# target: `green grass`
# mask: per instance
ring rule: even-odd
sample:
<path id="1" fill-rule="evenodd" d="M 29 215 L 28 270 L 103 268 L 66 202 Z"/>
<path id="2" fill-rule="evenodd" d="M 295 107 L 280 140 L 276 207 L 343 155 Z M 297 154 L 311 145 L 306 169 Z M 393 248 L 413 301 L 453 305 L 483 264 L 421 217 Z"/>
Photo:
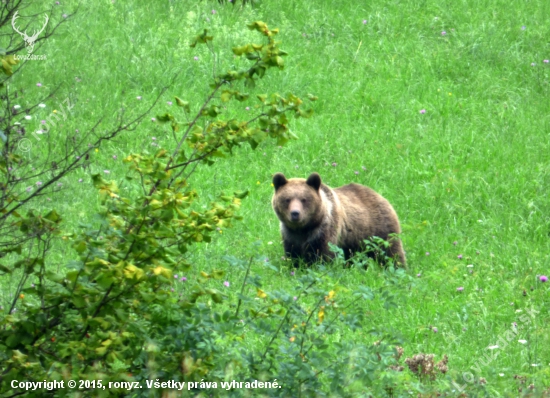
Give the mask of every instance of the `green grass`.
<path id="1" fill-rule="evenodd" d="M 391 201 L 400 218 L 410 274 L 417 280 L 411 289 L 396 292 L 399 306 L 388 311 L 375 301 L 367 303 L 365 332 L 340 331 L 333 339 L 361 339 L 370 345 L 369 326 L 400 332 L 407 357 L 423 351 L 449 357 L 449 374 L 462 386 L 464 371 L 486 379 L 491 396 L 508 396 L 518 390 L 514 374 L 524 375 L 539 388 L 550 387 L 549 286 L 538 281 L 537 276 L 550 274 L 550 200 L 547 194 L 550 183 L 550 65 L 542 62 L 550 57 L 550 3 L 542 0 L 526 2 L 497 0 L 441 1 L 425 0 L 353 2 L 343 1 L 266 1 L 243 10 L 210 2 L 97 1 L 84 5 L 37 53 L 47 54 L 48 60 L 30 62 L 12 84 L 28 87 L 20 104 L 33 104 L 58 84 L 62 88 L 42 112 L 44 117 L 70 96 L 76 105 L 68 118 L 51 132 L 61 139 L 77 129 L 84 132 L 103 116 L 102 131 L 114 125 L 117 111 L 124 106 L 128 117 L 146 108 L 177 71 L 180 75 L 150 117 L 175 108 L 165 104 L 176 95 L 192 102 L 196 111 L 206 96 L 213 67 L 212 56 L 205 47 L 189 48 L 189 40 L 206 26 L 215 37 L 217 72 L 246 62 L 232 56 L 231 46 L 261 39 L 244 27 L 247 22 L 260 19 L 281 30 L 282 47 L 290 53 L 284 71 L 268 74 L 255 92 L 292 92 L 305 98 L 308 92 L 318 96 L 313 119 L 292 121 L 292 129 L 300 138 L 280 148 L 269 142 L 252 151 L 245 147 L 213 168 L 201 167 L 193 183 L 206 204 L 221 190 L 251 189 L 240 213 L 245 219 L 224 231 L 211 243 L 197 246 L 191 257 L 195 267 L 186 274 L 191 282 L 201 270 L 225 268 L 230 287 L 218 286 L 235 297 L 245 273 L 228 267 L 222 256 L 247 257 L 254 242 L 261 241 L 260 250 L 280 272 L 255 264 L 252 271 L 269 281 L 264 290 L 291 289 L 294 285 L 288 264 L 280 260 L 283 253 L 276 217 L 271 208 L 271 176 L 279 171 L 293 177 L 305 177 L 316 170 L 332 188 L 355 181 L 371 187 Z M 53 204 L 64 217 L 66 231 L 76 231 L 78 221 L 90 219 L 100 206 L 88 174 L 109 169 L 111 177 L 120 181 L 126 172 L 122 157 L 151 147 L 152 137 L 162 146 L 172 146 L 168 129 L 146 119 L 140 128 L 102 146 L 94 156 L 90 171 L 82 170 L 64 180 L 65 191 L 40 204 L 46 208 Z M 326 287 L 382 286 L 385 275 L 379 270 L 336 269 Z M 488 348 L 505 336 L 514 321 L 521 330 L 493 361 L 487 361 Z M 74 257 L 71 251 L 56 249 L 50 258 L 55 267 Z M 253 97 L 239 109 L 228 111 L 243 117 L 256 103 Z M 35 141 L 29 156 L 40 157 L 44 143 Z M 527 324 L 519 319 L 531 308 L 538 312 Z M 251 345 L 264 344 L 263 336 L 248 336 Z M 71 11 L 72 0 L 57 6 Z M 8 300 L 9 280 L 2 299 Z"/>

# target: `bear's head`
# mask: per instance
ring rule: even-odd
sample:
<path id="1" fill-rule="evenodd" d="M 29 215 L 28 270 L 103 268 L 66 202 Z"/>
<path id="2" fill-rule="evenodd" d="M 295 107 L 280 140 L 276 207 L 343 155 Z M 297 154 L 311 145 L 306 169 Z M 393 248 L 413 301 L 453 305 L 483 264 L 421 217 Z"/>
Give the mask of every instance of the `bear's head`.
<path id="1" fill-rule="evenodd" d="M 307 179 L 297 178 L 288 179 L 281 173 L 276 173 L 273 178 L 273 183 L 275 191 L 272 201 L 273 208 L 279 219 L 286 227 L 296 230 L 314 226 L 320 222 L 324 215 L 324 205 L 320 190 L 321 184 L 321 179 L 318 173 L 312 173 Z"/>

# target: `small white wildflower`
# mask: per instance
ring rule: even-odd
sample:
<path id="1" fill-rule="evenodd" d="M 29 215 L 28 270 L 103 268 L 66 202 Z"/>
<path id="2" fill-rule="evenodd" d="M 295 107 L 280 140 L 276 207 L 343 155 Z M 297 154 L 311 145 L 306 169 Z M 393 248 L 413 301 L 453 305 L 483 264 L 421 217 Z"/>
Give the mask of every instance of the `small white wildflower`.
<path id="1" fill-rule="evenodd" d="M 494 346 L 489 346 L 488 349 L 492 350 L 497 349 L 500 347 L 497 345 L 492 345 Z"/>
<path id="2" fill-rule="evenodd" d="M 13 109 L 17 110 L 21 108 L 21 106 L 19 105 L 15 105 L 14 104 Z"/>
<path id="3" fill-rule="evenodd" d="M 527 340 L 526 340 L 521 339 L 517 341 L 522 344 L 526 344 L 527 342 Z"/>
<path id="4" fill-rule="evenodd" d="M 41 103 L 37 105 L 39 106 L 37 107 L 44 108 L 47 106 L 45 104 Z"/>
<path id="5" fill-rule="evenodd" d="M 26 115 L 24 118 L 27 120 L 31 120 L 32 118 L 32 116 L 30 115 Z"/>

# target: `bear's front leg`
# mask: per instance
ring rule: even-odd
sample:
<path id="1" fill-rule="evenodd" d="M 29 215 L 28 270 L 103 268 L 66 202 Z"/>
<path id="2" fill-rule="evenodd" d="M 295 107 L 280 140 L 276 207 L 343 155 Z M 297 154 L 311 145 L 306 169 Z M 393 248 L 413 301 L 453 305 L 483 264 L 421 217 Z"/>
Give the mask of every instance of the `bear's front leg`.
<path id="1" fill-rule="evenodd" d="M 285 257 L 291 259 L 295 268 L 299 268 L 299 260 L 301 256 L 301 252 L 300 247 L 296 245 L 289 241 L 284 240 L 283 243 L 285 253 Z"/>

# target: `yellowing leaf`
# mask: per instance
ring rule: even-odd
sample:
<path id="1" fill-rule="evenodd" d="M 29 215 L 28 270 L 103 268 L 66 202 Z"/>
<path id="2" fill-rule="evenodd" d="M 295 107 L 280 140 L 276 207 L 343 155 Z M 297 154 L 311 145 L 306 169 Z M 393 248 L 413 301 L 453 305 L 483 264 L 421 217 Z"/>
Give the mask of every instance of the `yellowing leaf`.
<path id="1" fill-rule="evenodd" d="M 159 208 L 163 206 L 162 202 L 161 202 L 158 200 L 154 199 L 150 201 L 150 203 L 151 207 L 155 208 Z"/>
<path id="2" fill-rule="evenodd" d="M 124 274 L 126 278 L 130 279 L 134 278 L 138 280 L 142 278 L 144 275 L 144 271 L 141 269 L 131 264 L 130 264 L 126 266 L 124 270 Z"/>
<path id="3" fill-rule="evenodd" d="M 153 269 L 153 273 L 156 275 L 162 275 L 166 277 L 166 278 L 170 278 L 171 276 L 171 272 L 169 269 L 159 266 Z"/>
<path id="4" fill-rule="evenodd" d="M 185 101 L 176 96 L 175 99 L 178 106 L 183 107 L 185 111 L 189 113 L 190 111 L 189 101 Z"/>
<path id="5" fill-rule="evenodd" d="M 267 296 L 267 294 L 262 290 L 258 288 L 257 289 L 257 296 L 260 298 L 266 298 Z"/>
<path id="6" fill-rule="evenodd" d="M 222 93 L 220 99 L 221 97 L 222 102 L 228 102 L 231 98 L 233 94 L 232 91 L 228 90 L 224 90 Z"/>
<path id="7" fill-rule="evenodd" d="M 324 312 L 325 306 L 321 306 L 319 311 L 318 314 L 319 323 L 322 323 L 324 319 L 325 315 L 325 310 Z"/>
<path id="8" fill-rule="evenodd" d="M 335 292 L 334 290 L 331 290 L 327 296 L 325 296 L 325 302 L 327 302 L 327 303 L 334 298 L 336 293 Z"/>
<path id="9" fill-rule="evenodd" d="M 232 48 L 233 53 L 238 56 L 242 56 L 241 55 L 250 51 L 249 45 L 244 45 L 242 46 L 237 46 Z"/>
<path id="10" fill-rule="evenodd" d="M 15 59 L 13 55 L 10 55 L 2 57 L 1 61 L 2 67 L 3 70 L 6 75 L 10 76 L 13 74 L 12 67 L 14 65 L 18 63 L 20 61 Z"/>

